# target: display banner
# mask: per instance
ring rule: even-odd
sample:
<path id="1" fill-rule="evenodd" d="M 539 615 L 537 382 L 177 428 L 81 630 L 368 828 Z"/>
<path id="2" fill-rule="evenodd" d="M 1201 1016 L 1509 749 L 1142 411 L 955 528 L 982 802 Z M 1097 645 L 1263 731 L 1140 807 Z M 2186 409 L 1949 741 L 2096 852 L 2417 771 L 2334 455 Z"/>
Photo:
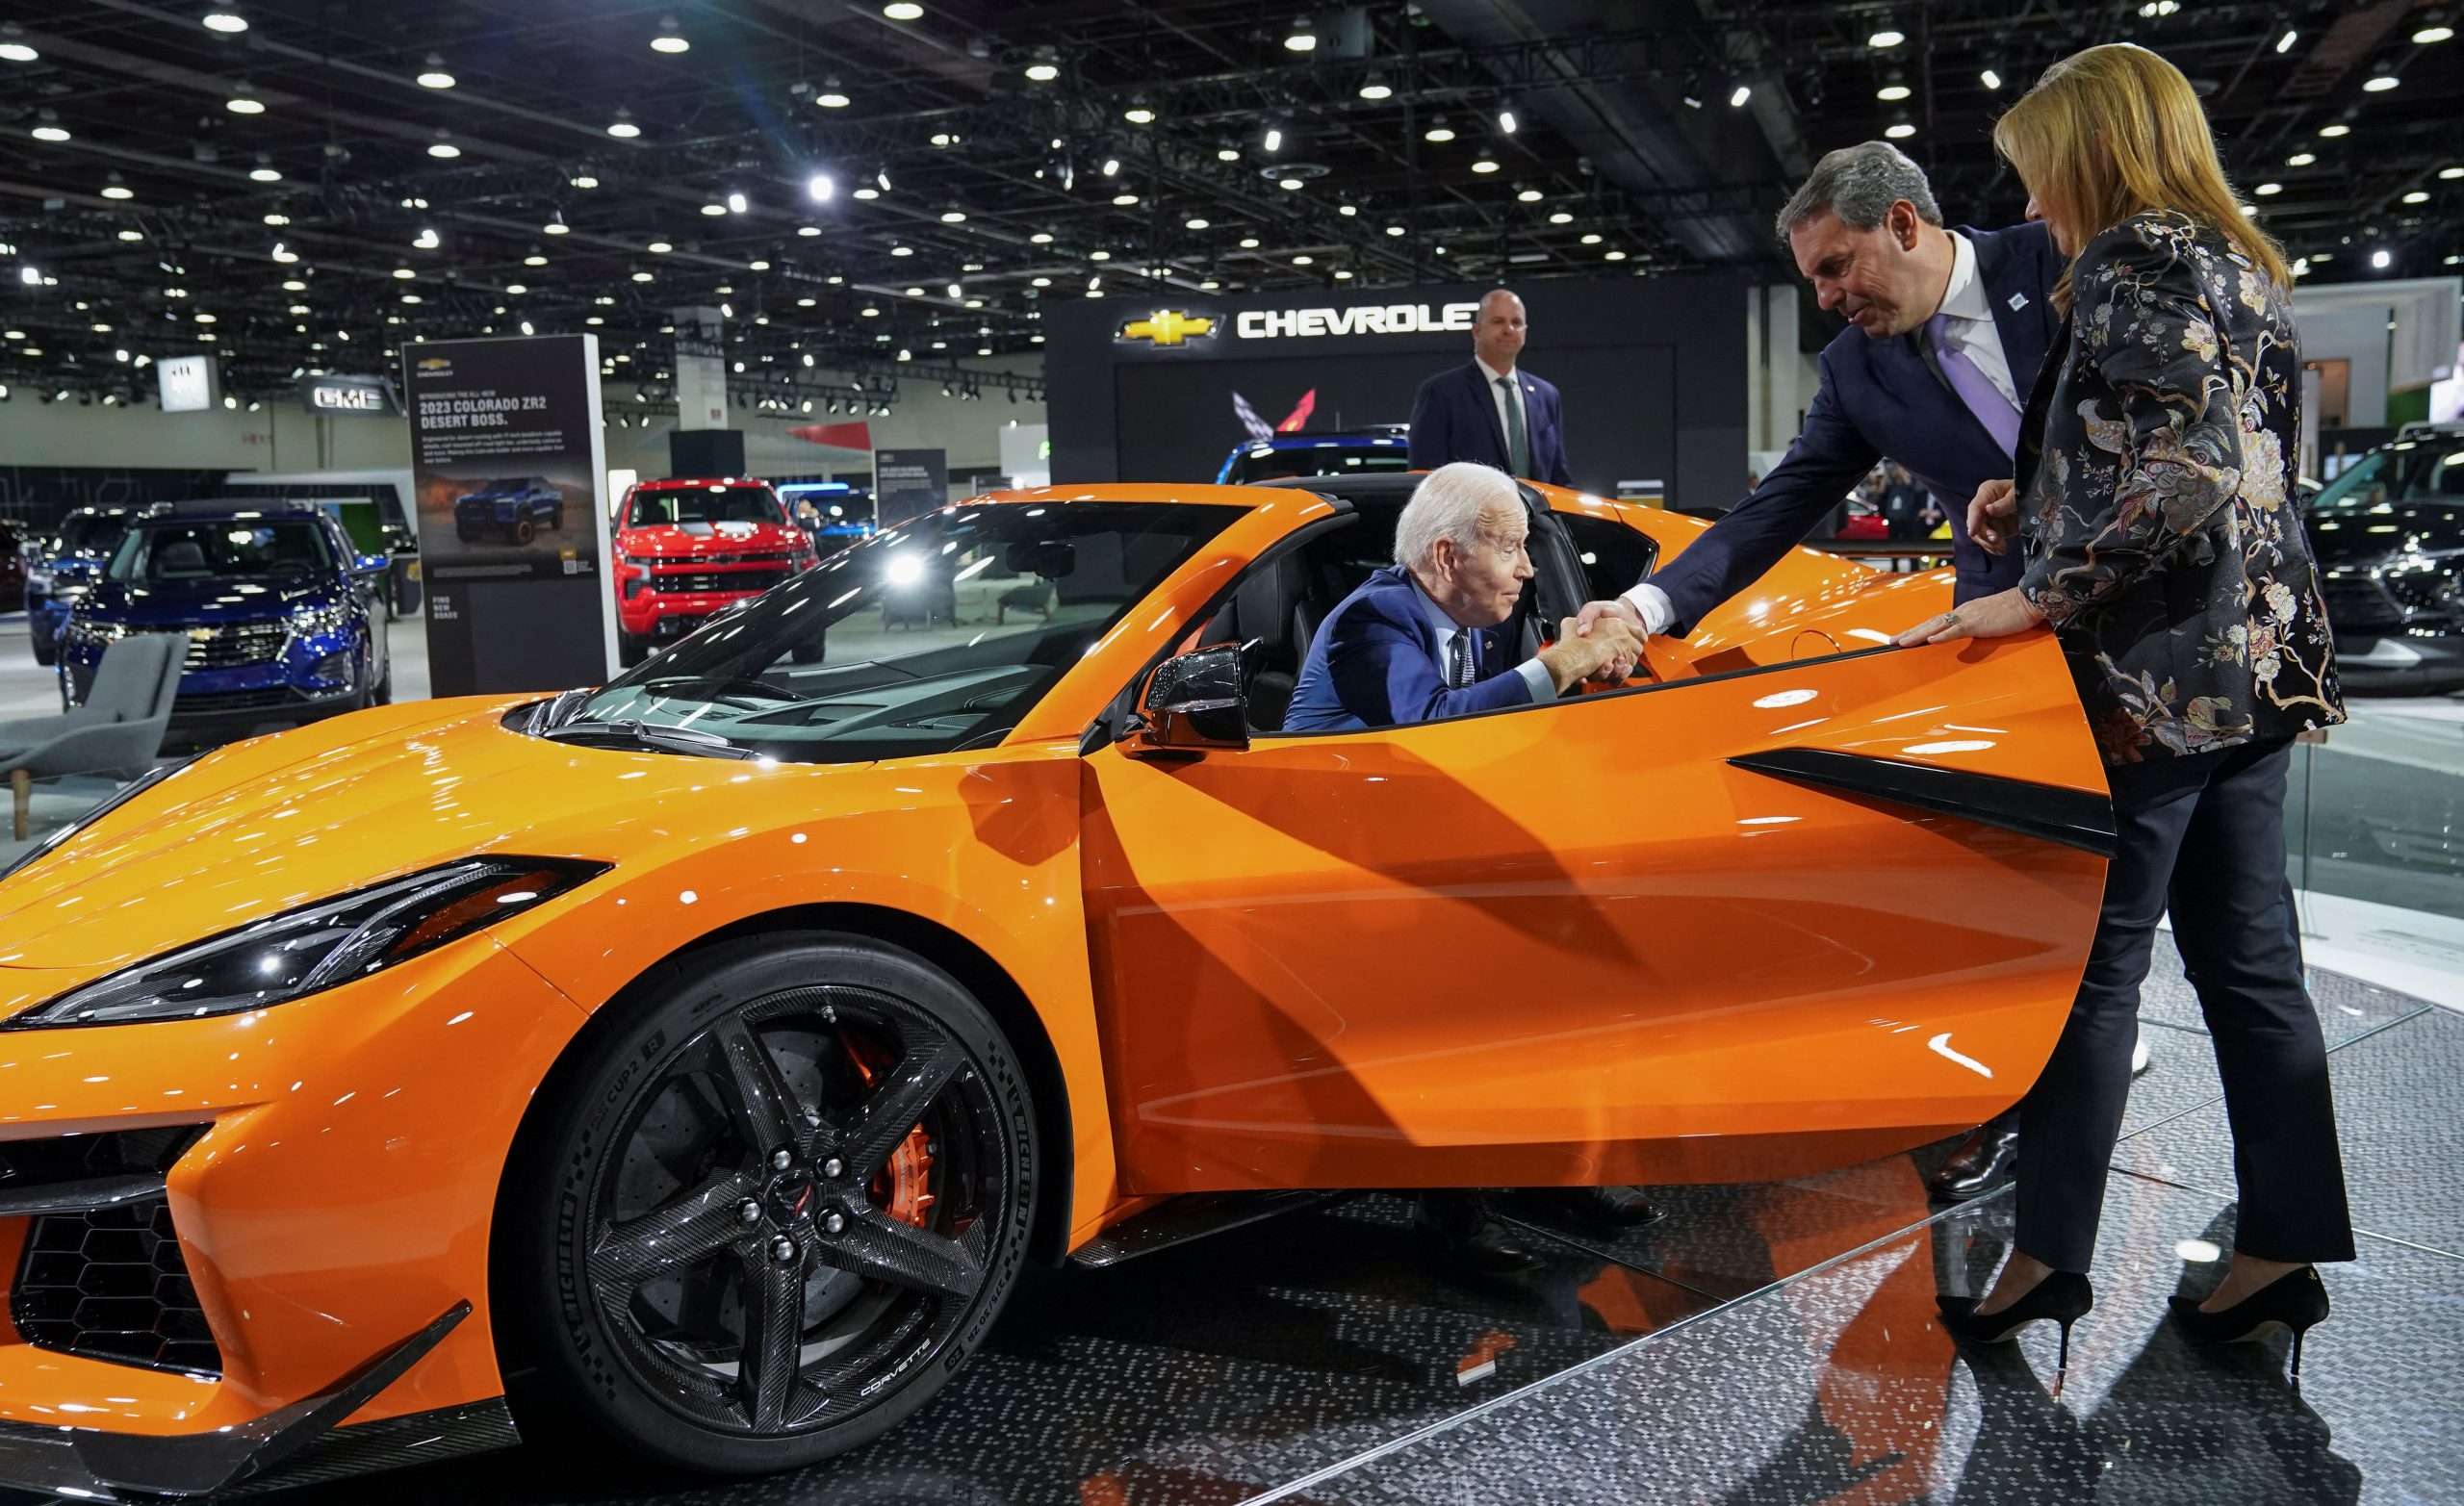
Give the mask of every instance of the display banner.
<path id="1" fill-rule="evenodd" d="M 426 343 L 404 347 L 404 387 L 409 410 L 432 689 L 435 696 L 565 688 L 604 682 L 616 655 L 597 337 L 578 335 Z"/>
<path id="2" fill-rule="evenodd" d="M 201 411 L 212 408 L 219 398 L 217 364 L 212 356 L 191 355 L 164 358 L 156 362 L 160 406 L 164 413 Z"/>
<path id="3" fill-rule="evenodd" d="M 885 527 L 948 504 L 946 450 L 933 449 L 875 449 L 874 490 L 878 500 L 878 521 Z"/>

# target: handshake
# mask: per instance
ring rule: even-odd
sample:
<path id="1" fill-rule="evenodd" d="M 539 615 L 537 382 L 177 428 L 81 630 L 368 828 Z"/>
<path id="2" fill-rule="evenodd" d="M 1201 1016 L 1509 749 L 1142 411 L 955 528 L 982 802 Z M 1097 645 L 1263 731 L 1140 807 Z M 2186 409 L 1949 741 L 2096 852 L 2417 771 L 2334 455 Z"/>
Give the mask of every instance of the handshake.
<path id="1" fill-rule="evenodd" d="M 1646 631 L 1642 617 L 1630 603 L 1620 600 L 1587 602 L 1577 617 L 1562 619 L 1555 642 L 1539 652 L 1539 661 L 1550 672 L 1560 696 L 1579 682 L 1606 685 L 1621 684 L 1641 661 Z"/>

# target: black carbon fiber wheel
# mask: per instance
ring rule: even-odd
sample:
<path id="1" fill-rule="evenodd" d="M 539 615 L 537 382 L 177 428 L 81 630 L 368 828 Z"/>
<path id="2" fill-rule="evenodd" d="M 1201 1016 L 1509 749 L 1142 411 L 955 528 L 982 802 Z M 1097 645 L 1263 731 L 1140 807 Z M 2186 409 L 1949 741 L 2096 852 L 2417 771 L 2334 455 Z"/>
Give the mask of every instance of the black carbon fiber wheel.
<path id="1" fill-rule="evenodd" d="M 669 962 L 610 1019 L 593 1023 L 525 1133 L 522 1166 L 500 1210 L 498 1315 L 518 1412 L 548 1410 L 682 1468 L 736 1474 L 794 1468 L 870 1440 L 919 1407 L 981 1341 L 1015 1282 L 1033 1209 L 1032 1109 L 1014 1058 L 991 1018 L 955 981 L 912 955 L 813 932 L 728 943 Z"/>

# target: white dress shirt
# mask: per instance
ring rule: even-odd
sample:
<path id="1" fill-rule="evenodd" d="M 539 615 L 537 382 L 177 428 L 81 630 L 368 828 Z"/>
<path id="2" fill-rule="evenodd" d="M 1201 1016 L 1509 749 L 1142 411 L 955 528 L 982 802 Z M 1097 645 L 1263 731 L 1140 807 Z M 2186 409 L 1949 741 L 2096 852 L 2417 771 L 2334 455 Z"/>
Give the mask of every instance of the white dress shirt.
<path id="1" fill-rule="evenodd" d="M 1512 368 L 1501 370 L 1491 366 L 1482 358 L 1476 354 L 1475 363 L 1482 370 L 1494 405 L 1497 409 L 1501 434 L 1505 440 L 1510 453 L 1513 423 L 1507 412 L 1507 403 L 1512 402 L 1524 423 L 1527 449 L 1529 443 L 1528 415 L 1516 369 Z M 1507 386 L 1502 390 L 1497 385 L 1502 378 Z"/>
<path id="2" fill-rule="evenodd" d="M 1424 610 L 1437 634 L 1437 660 L 1440 676 L 1451 689 L 1452 644 L 1454 638 L 1468 630 L 1453 621 L 1420 583 L 1416 577 L 1410 577 Z M 1526 660 L 1515 668 L 1527 683 L 1534 703 L 1548 703 L 1557 699 L 1553 676 L 1535 658 Z M 1477 643 L 1476 639 L 1466 651 L 1477 654 Z M 1478 668 L 1476 660 L 1473 671 L 1476 676 Z"/>
<path id="3" fill-rule="evenodd" d="M 2024 400 L 2015 388 L 2010 364 L 1994 323 L 1987 293 L 1978 272 L 1975 249 L 1966 238 L 1951 231 L 1955 261 L 1938 312 L 1949 316 L 1946 343 L 1963 353 L 1984 373 L 1999 394 L 2019 409 Z M 1662 589 L 1643 581 L 1623 596 L 1642 616 L 1647 634 L 1662 633 L 1674 619 L 1674 607 Z M 1916 338 L 1926 338 L 1921 325 Z"/>

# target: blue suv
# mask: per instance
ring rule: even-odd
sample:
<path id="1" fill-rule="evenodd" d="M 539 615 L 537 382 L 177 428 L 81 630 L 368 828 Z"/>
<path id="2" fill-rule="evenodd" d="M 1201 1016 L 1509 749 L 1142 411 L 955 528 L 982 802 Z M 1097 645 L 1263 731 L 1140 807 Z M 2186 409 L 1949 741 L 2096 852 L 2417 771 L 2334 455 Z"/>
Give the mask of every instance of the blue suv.
<path id="1" fill-rule="evenodd" d="M 36 664 L 46 667 L 54 665 L 59 632 L 74 604 L 102 571 L 116 549 L 130 520 L 145 509 L 134 506 L 81 507 L 68 515 L 49 538 L 31 542 L 25 551 L 27 567 L 25 603 Z"/>
<path id="2" fill-rule="evenodd" d="M 186 659 L 166 742 L 212 744 L 391 701 L 391 676 L 381 614 L 372 614 L 368 594 L 387 567 L 383 556 L 358 556 L 338 522 L 311 505 L 247 500 L 175 503 L 133 519 L 109 563 L 77 601 L 59 636 L 60 672 L 64 703 L 82 704 L 108 645 L 140 632 L 178 634 L 187 640 Z"/>
<path id="3" fill-rule="evenodd" d="M 457 497 L 454 505 L 455 529 L 460 542 L 474 543 L 487 533 L 496 531 L 516 545 L 528 545 L 539 528 L 562 529 L 564 517 L 564 498 L 560 490 L 542 476 L 495 479 Z"/>

